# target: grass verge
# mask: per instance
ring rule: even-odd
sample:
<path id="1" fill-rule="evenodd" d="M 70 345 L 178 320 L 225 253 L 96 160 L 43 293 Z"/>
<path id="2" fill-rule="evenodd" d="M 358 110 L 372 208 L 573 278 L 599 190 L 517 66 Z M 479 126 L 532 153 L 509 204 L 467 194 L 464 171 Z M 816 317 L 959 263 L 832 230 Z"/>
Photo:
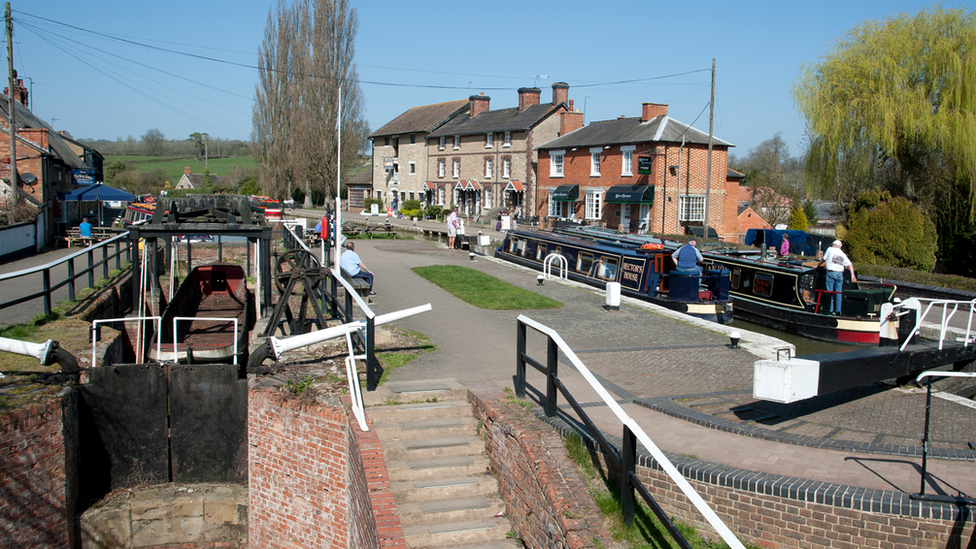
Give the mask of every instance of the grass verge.
<path id="1" fill-rule="evenodd" d="M 417 358 L 420 354 L 437 350 L 437 346 L 433 344 L 428 336 L 416 331 L 398 328 L 401 341 L 409 342 L 409 345 L 376 353 L 377 358 L 383 369 L 381 376 L 377 384 L 381 385 L 387 381 L 393 370 L 405 366 Z"/>
<path id="2" fill-rule="evenodd" d="M 436 265 L 411 269 L 417 274 L 462 300 L 478 308 L 493 310 L 518 310 L 559 308 L 563 306 L 560 302 L 512 285 L 468 267 L 444 265 Z"/>

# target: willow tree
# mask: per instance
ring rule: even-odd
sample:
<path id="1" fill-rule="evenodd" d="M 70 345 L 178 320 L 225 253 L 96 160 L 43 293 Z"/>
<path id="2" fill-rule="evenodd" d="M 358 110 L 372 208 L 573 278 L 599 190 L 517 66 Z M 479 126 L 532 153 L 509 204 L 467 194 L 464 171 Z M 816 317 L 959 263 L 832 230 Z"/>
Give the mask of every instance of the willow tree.
<path id="1" fill-rule="evenodd" d="M 937 194 L 931 186 L 939 184 L 930 177 L 932 165 L 949 165 L 956 180 L 967 180 L 969 199 L 976 193 L 976 65 L 976 16 L 963 10 L 934 8 L 912 15 L 904 14 L 866 22 L 853 29 L 816 63 L 804 67 L 793 91 L 795 104 L 807 122 L 811 139 L 807 166 L 808 176 L 830 190 L 838 181 L 848 180 L 871 181 L 883 170 L 891 176 L 895 193 L 923 203 Z M 968 214 L 972 220 L 974 211 L 970 206 Z"/>
<path id="2" fill-rule="evenodd" d="M 265 188 L 279 195 L 291 195 L 292 185 L 300 185 L 304 190 L 306 206 L 311 206 L 313 194 L 329 201 L 339 189 L 337 175 L 339 128 L 339 97 L 341 92 L 342 164 L 346 165 L 363 148 L 368 131 L 354 58 L 358 22 L 357 11 L 345 0 L 296 0 L 290 5 L 281 0 L 270 15 L 259 55 L 261 75 L 257 90 L 254 111 L 254 139 L 261 162 Z"/>

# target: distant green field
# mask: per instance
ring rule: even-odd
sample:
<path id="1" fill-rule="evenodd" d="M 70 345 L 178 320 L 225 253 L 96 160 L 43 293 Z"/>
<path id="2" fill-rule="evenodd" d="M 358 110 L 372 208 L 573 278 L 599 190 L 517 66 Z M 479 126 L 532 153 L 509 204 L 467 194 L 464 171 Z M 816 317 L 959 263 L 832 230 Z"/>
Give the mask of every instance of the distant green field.
<path id="1" fill-rule="evenodd" d="M 183 173 L 186 166 L 190 166 L 191 173 L 202 174 L 204 170 L 204 161 L 191 157 L 186 158 L 170 157 L 130 156 L 105 156 L 104 165 L 107 166 L 113 162 L 120 160 L 130 167 L 140 171 L 153 172 L 161 168 L 167 175 L 168 180 L 174 185 L 178 182 Z M 208 163 L 211 175 L 222 177 L 231 177 L 234 167 L 238 166 L 242 172 L 257 165 L 252 157 L 229 157 L 225 158 L 211 158 Z"/>

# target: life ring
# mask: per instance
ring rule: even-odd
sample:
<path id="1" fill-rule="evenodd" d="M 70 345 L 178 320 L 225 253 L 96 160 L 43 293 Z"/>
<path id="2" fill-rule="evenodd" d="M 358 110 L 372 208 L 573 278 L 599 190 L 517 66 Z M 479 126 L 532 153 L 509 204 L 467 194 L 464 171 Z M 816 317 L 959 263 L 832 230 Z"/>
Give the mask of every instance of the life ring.
<path id="1" fill-rule="evenodd" d="M 663 249 L 663 244 L 659 243 L 646 243 L 641 245 L 640 249 L 643 250 L 659 250 Z"/>

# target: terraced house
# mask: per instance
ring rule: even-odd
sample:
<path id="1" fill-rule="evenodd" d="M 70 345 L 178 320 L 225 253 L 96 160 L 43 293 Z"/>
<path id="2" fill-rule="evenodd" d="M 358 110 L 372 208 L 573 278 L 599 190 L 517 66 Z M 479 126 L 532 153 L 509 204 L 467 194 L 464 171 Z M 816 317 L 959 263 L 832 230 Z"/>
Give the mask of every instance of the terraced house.
<path id="1" fill-rule="evenodd" d="M 728 151 L 734 144 L 712 137 L 711 177 L 709 177 L 708 134 L 669 117 L 667 104 L 643 103 L 641 117 L 627 117 L 595 122 L 539 146 L 539 217 L 550 222 L 560 219 L 576 220 L 634 233 L 702 234 L 707 214 L 710 238 L 737 241 L 738 183 L 741 174 L 727 169 Z"/>
<path id="2" fill-rule="evenodd" d="M 536 168 L 538 157 L 534 147 L 581 126 L 583 113 L 572 112 L 573 104 L 568 98 L 569 84 L 558 82 L 552 85 L 552 102 L 540 103 L 541 90 L 535 87 L 518 89 L 518 107 L 490 110 L 490 97 L 482 95 L 470 96 L 467 112 L 456 116 L 428 135 L 428 179 L 426 183 L 433 205 L 457 206 L 461 215 L 476 219 L 502 207 L 512 210 L 520 206 L 524 217 L 530 216 L 535 207 Z"/>

